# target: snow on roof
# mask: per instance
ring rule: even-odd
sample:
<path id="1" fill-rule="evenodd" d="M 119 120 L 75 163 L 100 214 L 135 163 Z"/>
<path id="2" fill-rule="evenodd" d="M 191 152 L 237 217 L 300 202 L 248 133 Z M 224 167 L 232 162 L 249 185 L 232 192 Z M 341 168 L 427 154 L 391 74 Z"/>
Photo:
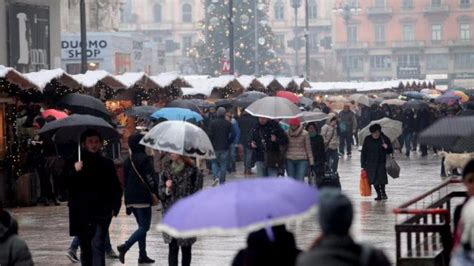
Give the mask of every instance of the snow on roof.
<path id="1" fill-rule="evenodd" d="M 218 77 L 212 78 L 210 80 L 210 86 L 211 84 L 213 88 L 225 88 L 227 85 L 235 80 L 235 76 L 231 75 L 223 75 Z"/>
<path id="2" fill-rule="evenodd" d="M 237 78 L 237 79 L 242 86 L 246 89 L 248 89 L 253 81 L 255 80 L 255 77 L 250 75 L 243 75 Z"/>
<path id="3" fill-rule="evenodd" d="M 114 76 L 118 81 L 124 84 L 128 88 L 130 88 L 134 86 L 139 82 L 143 82 L 144 83 L 142 85 L 146 88 L 150 88 L 159 87 L 159 85 L 155 82 L 144 72 L 128 72 L 121 75 L 118 75 Z"/>
<path id="4" fill-rule="evenodd" d="M 304 78 L 299 77 L 295 77 L 294 79 L 293 77 L 293 81 L 300 87 L 302 84 L 302 83 L 306 81 L 306 79 Z"/>
<path id="5" fill-rule="evenodd" d="M 104 83 L 108 86 L 114 88 L 123 88 L 127 87 L 127 86 L 115 78 L 115 77 L 104 70 L 97 70 L 93 71 L 89 70 L 85 74 L 81 74 L 73 75 L 72 77 L 80 84 L 85 87 L 91 88 L 92 87 L 96 86 L 96 84 L 100 81 Z"/>
<path id="6" fill-rule="evenodd" d="M 180 77 L 177 72 L 169 72 L 165 73 L 160 73 L 159 75 L 155 76 L 151 76 L 150 78 L 161 87 L 165 87 L 170 86 L 173 82 L 174 81 L 180 78 Z"/>
<path id="7" fill-rule="evenodd" d="M 310 83 L 311 88 L 306 88 L 304 92 L 322 92 L 326 91 L 349 90 L 354 90 L 359 92 L 363 92 L 381 90 L 397 88 L 401 83 L 405 86 L 409 85 L 410 86 L 414 84 L 420 84 L 433 82 L 429 80 L 390 80 L 388 81 L 364 82 L 318 82 Z"/>
<path id="8" fill-rule="evenodd" d="M 213 87 L 207 86 L 203 86 L 199 87 L 191 87 L 193 88 L 185 87 L 181 88 L 183 95 L 183 96 L 190 95 L 196 95 L 200 94 L 204 95 L 208 97 L 210 96 L 213 90 Z"/>
<path id="9" fill-rule="evenodd" d="M 58 68 L 59 69 L 45 70 L 41 70 L 37 72 L 32 72 L 24 74 L 23 75 L 26 79 L 32 83 L 36 88 L 42 92 L 48 83 L 55 79 L 62 83 L 66 85 L 74 87 L 79 85 L 77 81 L 63 70 Z"/>
<path id="10" fill-rule="evenodd" d="M 276 80 L 285 88 L 289 87 L 288 86 L 293 80 L 292 78 L 284 77 L 277 77 Z"/>
<path id="11" fill-rule="evenodd" d="M 263 76 L 259 78 L 256 79 L 265 87 L 268 87 L 272 81 L 273 82 L 275 80 L 274 76 L 270 75 L 266 75 L 268 76 Z"/>

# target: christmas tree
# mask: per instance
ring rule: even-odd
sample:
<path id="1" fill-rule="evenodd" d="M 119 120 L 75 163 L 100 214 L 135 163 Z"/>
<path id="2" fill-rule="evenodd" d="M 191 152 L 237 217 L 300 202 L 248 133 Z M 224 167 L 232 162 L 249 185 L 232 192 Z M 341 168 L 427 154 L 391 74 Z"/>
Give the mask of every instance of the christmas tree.
<path id="1" fill-rule="evenodd" d="M 202 37 L 199 43 L 189 52 L 189 56 L 194 59 L 196 67 L 201 74 L 215 75 L 226 74 L 223 71 L 223 64 L 229 60 L 229 1 L 233 1 L 234 42 L 234 59 L 235 73 L 251 75 L 279 74 L 283 69 L 281 59 L 277 57 L 274 49 L 275 43 L 275 39 L 271 29 L 268 24 L 268 16 L 269 0 L 203 0 L 205 11 L 205 18 L 202 24 Z M 254 50 L 258 43 L 257 52 Z"/>

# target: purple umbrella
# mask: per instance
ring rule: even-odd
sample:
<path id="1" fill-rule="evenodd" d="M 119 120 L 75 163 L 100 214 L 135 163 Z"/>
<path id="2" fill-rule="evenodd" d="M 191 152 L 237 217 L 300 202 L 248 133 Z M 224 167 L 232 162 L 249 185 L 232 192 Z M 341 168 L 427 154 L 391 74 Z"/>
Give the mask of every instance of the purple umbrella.
<path id="1" fill-rule="evenodd" d="M 316 213 L 316 206 L 319 201 L 318 191 L 302 182 L 287 178 L 258 178 L 254 179 L 231 182 L 216 188 L 207 189 L 179 201 L 166 213 L 158 228 L 174 237 L 190 237 L 221 234 L 239 234 L 253 231 L 270 226 L 281 224 L 291 221 L 300 220 Z"/>

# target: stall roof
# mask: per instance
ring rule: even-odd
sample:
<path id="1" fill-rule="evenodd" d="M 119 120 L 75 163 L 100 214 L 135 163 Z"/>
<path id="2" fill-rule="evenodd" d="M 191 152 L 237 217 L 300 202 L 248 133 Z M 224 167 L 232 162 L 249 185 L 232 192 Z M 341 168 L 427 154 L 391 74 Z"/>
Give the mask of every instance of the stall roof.
<path id="1" fill-rule="evenodd" d="M 48 83 L 55 79 L 60 83 L 68 87 L 72 88 L 76 88 L 80 86 L 80 85 L 72 76 L 68 74 L 63 70 L 58 68 L 59 69 L 45 70 L 41 70 L 37 72 L 32 72 L 24 74 L 23 75 L 29 82 L 33 84 L 35 88 L 42 92 Z"/>
<path id="2" fill-rule="evenodd" d="M 118 75 L 114 76 L 118 81 L 126 85 L 126 88 L 131 88 L 141 82 L 143 87 L 146 89 L 148 89 L 160 87 L 157 83 L 150 78 L 145 72 L 128 72 L 121 75 Z"/>
<path id="3" fill-rule="evenodd" d="M 120 81 L 115 77 L 107 72 L 108 71 L 100 70 L 96 70 L 94 71 L 88 71 L 84 74 L 73 75 L 73 78 L 80 84 L 85 87 L 90 88 L 96 86 L 99 81 L 102 82 L 108 86 L 115 89 L 127 88 L 127 85 L 126 85 Z"/>

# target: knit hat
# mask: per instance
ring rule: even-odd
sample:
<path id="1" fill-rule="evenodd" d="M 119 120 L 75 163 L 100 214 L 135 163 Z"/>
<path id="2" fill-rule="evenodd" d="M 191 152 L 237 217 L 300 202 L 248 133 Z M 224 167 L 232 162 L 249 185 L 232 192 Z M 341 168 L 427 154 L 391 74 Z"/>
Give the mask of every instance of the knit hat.
<path id="1" fill-rule="evenodd" d="M 298 118 L 293 118 L 288 120 L 288 124 L 291 126 L 299 126 L 300 124 L 300 119 Z"/>
<path id="2" fill-rule="evenodd" d="M 217 117 L 224 117 L 226 112 L 226 109 L 224 107 L 220 107 L 218 108 L 216 113 Z"/>
<path id="3" fill-rule="evenodd" d="M 343 194 L 337 189 L 331 188 L 326 188 L 320 191 L 320 199 L 319 222 L 324 235 L 329 235 L 333 234 L 340 235 L 347 235 L 351 226 L 353 217 L 353 209 L 351 201 Z"/>

